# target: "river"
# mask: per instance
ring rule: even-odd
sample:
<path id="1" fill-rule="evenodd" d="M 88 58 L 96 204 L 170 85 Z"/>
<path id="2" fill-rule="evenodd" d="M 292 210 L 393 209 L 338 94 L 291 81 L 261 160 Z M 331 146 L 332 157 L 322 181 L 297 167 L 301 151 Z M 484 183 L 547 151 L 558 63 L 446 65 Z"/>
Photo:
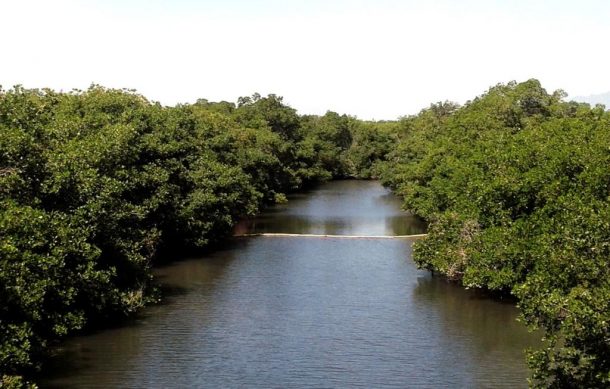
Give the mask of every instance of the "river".
<path id="1" fill-rule="evenodd" d="M 74 388 L 202 388 L 375 387 L 464 387 L 526 387 L 527 372 L 523 350 L 537 343 L 538 336 L 531 334 L 516 320 L 518 312 L 513 304 L 496 301 L 474 291 L 467 290 L 417 269 L 411 258 L 411 241 L 407 239 L 361 239 L 259 236 L 235 239 L 224 249 L 200 258 L 183 259 L 154 270 L 166 293 L 163 303 L 146 309 L 136 318 L 122 326 L 68 339 L 43 372 L 41 387 Z M 241 232 L 271 232 L 346 235 L 400 235 L 421 233 L 424 228 L 422 223 L 400 210 L 400 200 L 374 181 L 337 181 L 320 186 L 311 192 L 290 197 L 290 202 L 270 208 L 258 217 L 240 225 Z"/>

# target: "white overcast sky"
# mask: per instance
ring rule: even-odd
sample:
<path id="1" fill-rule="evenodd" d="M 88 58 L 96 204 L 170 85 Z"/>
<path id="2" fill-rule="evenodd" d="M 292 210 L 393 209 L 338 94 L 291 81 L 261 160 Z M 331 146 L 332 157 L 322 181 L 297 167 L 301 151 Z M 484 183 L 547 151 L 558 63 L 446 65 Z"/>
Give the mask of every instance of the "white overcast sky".
<path id="1" fill-rule="evenodd" d="M 18 83 L 28 87 L 48 87 L 60 90 L 86 89 L 92 82 L 115 88 L 133 88 L 150 99 L 168 105 L 194 101 L 198 98 L 234 101 L 242 95 L 276 93 L 301 113 L 321 114 L 328 110 L 355 115 L 363 119 L 394 119 L 402 115 L 415 113 L 432 102 L 449 99 L 462 103 L 500 82 L 538 78 L 549 91 L 560 88 L 572 95 L 589 95 L 610 90 L 610 0 L 547 1 L 440 0 L 436 1 L 383 0 L 353 1 L 329 0 L 217 0 L 81 0 L 0 0 L 0 84 L 6 89 Z"/>

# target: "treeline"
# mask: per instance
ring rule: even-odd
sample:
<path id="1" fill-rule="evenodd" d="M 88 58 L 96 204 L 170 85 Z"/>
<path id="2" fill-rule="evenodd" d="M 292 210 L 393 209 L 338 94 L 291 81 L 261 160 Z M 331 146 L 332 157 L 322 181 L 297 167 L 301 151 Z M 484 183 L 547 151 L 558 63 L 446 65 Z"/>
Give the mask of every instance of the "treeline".
<path id="1" fill-rule="evenodd" d="M 389 132 L 378 126 L 331 112 L 323 116 L 300 116 L 276 95 L 243 97 L 236 103 L 199 101 L 194 104 L 164 107 L 133 92 L 93 86 L 89 90 L 60 93 L 49 90 L 30 90 L 19 87 L 6 91 L 0 89 L 0 380 L 0 385 L 20 387 L 38 366 L 53 342 L 99 319 L 130 314 L 152 300 L 150 266 L 162 249 L 200 249 L 227 237 L 238 219 L 256 213 L 263 205 L 285 200 L 285 194 L 321 181 L 348 176 L 369 175 L 371 161 L 384 156 L 374 142 L 389 148 Z"/>
<path id="2" fill-rule="evenodd" d="M 300 116 L 276 95 L 243 97 L 235 103 L 200 100 L 193 104 L 164 107 L 133 92 L 92 86 L 89 90 L 60 93 L 49 90 L 0 89 L 0 376 L 4 385 L 18 387 L 39 365 L 51 344 L 99 319 L 127 315 L 153 300 L 150 267 L 164 250 L 197 250 L 214 244 L 229 236 L 236 221 L 268 204 L 285 200 L 286 194 L 325 180 L 344 177 L 379 178 L 405 199 L 405 206 L 430 222 L 429 236 L 416 244 L 414 254 L 417 264 L 465 284 L 517 297 L 525 322 L 545 331 L 545 346 L 528 354 L 534 387 L 610 387 L 610 115 L 603 107 L 564 101 L 563 92 L 547 93 L 535 79 L 519 84 L 498 85 L 461 107 L 449 102 L 434 104 L 417 115 L 392 122 L 366 122 L 331 112 L 323 116 Z"/>
<path id="3" fill-rule="evenodd" d="M 415 245 L 414 256 L 418 265 L 459 281 L 464 285 L 517 296 L 523 319 L 530 325 L 544 330 L 546 340 L 543 349 L 528 353 L 532 386 L 563 388 L 593 388 L 610 387 L 610 113 L 603 107 L 564 101 L 564 92 L 547 93 L 535 79 L 526 82 L 498 85 L 461 107 L 451 103 L 437 103 L 415 116 L 403 118 L 400 122 L 400 140 L 386 161 L 376 166 L 384 182 L 405 198 L 405 207 L 430 221 L 429 236 Z"/>

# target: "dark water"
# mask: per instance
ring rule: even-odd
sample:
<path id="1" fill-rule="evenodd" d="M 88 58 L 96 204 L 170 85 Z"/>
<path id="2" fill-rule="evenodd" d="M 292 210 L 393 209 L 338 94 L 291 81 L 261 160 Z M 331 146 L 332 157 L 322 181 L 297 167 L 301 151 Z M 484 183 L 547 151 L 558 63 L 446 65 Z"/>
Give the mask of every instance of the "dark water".
<path id="1" fill-rule="evenodd" d="M 296 387 L 465 387 L 526 387 L 527 373 L 522 349 L 536 343 L 536 336 L 530 334 L 516 321 L 517 311 L 512 305 L 490 300 L 417 270 L 411 259 L 411 243 L 407 240 L 262 237 L 237 239 L 229 248 L 203 258 L 184 260 L 157 270 L 156 274 L 170 292 L 162 305 L 151 307 L 129 325 L 69 340 L 48 368 L 42 387 L 150 388 L 233 387 L 277 388 Z M 371 235 L 394 234 L 398 235 L 421 232 L 423 225 L 400 211 L 399 201 L 374 182 L 343 181 L 328 184 L 308 194 L 299 196 L 247 224 L 256 232 L 280 232 Z"/>

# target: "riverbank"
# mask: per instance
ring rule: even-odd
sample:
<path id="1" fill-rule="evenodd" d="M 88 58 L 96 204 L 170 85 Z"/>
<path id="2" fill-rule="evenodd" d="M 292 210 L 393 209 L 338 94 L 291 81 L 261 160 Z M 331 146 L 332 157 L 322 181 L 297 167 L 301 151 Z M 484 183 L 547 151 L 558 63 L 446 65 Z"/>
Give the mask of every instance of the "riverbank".
<path id="1" fill-rule="evenodd" d="M 405 199 L 405 206 L 430 221 L 429 235 L 415 246 L 414 260 L 423 268 L 438 272 L 471 288 L 482 288 L 518 297 L 524 321 L 533 327 L 543 329 L 549 342 L 548 347 L 530 352 L 528 360 L 532 368 L 532 385 L 538 387 L 607 387 L 610 383 L 610 274 L 608 242 L 610 238 L 610 203 L 608 195 L 610 155 L 607 147 L 610 142 L 610 115 L 603 107 L 564 101 L 562 92 L 547 93 L 536 79 L 521 83 L 498 84 L 462 107 L 449 103 L 439 103 L 402 122 L 406 130 L 380 170 L 382 181 Z"/>
<path id="2" fill-rule="evenodd" d="M 515 320 L 517 312 L 513 305 L 499 302 L 417 270 L 411 259 L 411 241 L 407 239 L 357 239 L 297 237 L 254 237 L 236 239 L 216 252 L 172 262 L 155 269 L 155 276 L 169 291 L 163 303 L 145 309 L 139 318 L 127 326 L 69 340 L 50 368 L 53 372 L 42 381 L 46 387 L 203 386 L 336 386 L 347 385 L 404 387 L 406 383 L 420 382 L 440 386 L 450 381 L 467 386 L 524 387 L 527 374 L 522 349 L 535 343 L 536 338 Z M 400 200 L 374 181 L 337 181 L 324 184 L 307 193 L 289 196 L 289 202 L 268 208 L 252 220 L 250 230 L 311 235 L 394 235 L 422 231 L 425 225 L 400 209 Z"/>
<path id="3" fill-rule="evenodd" d="M 25 385 L 22 375 L 28 376 L 38 369 L 50 345 L 92 323 L 104 322 L 112 318 L 131 315 L 156 298 L 151 291 L 151 264 L 157 253 L 178 248 L 186 252 L 213 246 L 228 236 L 237 220 L 257 213 L 262 206 L 286 199 L 284 194 L 343 175 L 352 138 L 348 117 L 329 112 L 323 117 L 302 117 L 275 95 L 242 99 L 239 104 L 199 102 L 191 105 L 164 107 L 130 91 L 92 86 L 89 90 L 66 93 L 17 87 L 8 91 L 0 90 L 0 255 L 0 377 L 4 386 L 19 387 Z"/>

